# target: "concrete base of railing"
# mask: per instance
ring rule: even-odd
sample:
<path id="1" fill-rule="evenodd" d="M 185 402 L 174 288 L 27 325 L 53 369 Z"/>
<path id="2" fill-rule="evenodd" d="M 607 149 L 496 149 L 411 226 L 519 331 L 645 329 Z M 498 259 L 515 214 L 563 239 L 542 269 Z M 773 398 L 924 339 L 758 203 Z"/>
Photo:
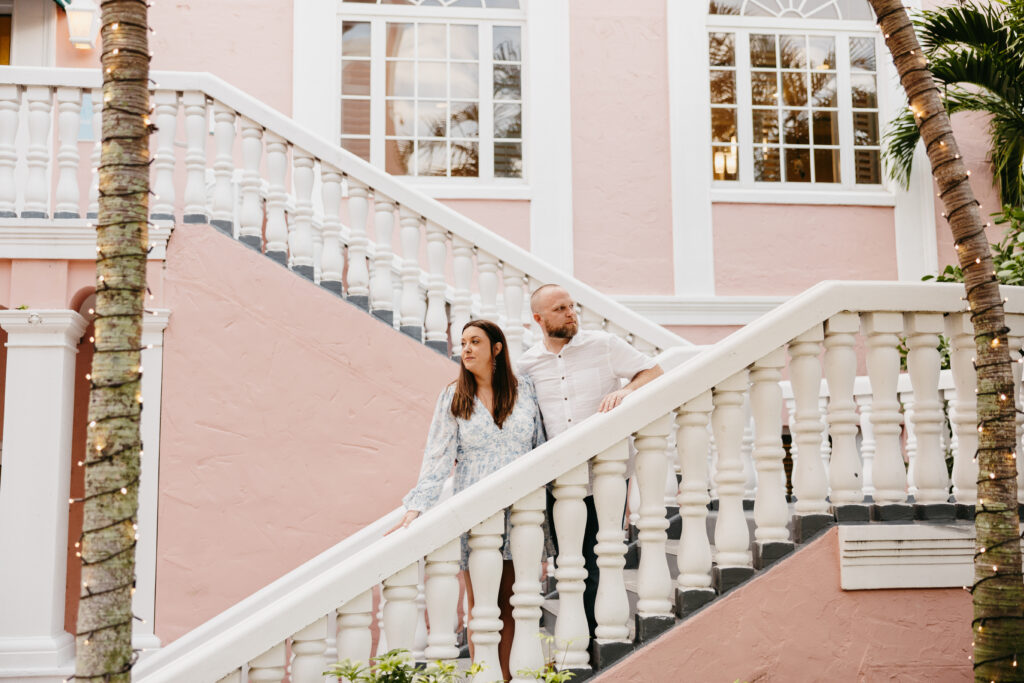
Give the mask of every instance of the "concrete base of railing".
<path id="1" fill-rule="evenodd" d="M 233 237 L 234 235 L 233 222 L 226 220 L 211 219 L 210 225 L 226 235 Z"/>
<path id="2" fill-rule="evenodd" d="M 914 505 L 899 503 L 897 504 L 875 504 L 871 506 L 871 520 L 879 522 L 912 522 L 914 519 Z"/>
<path id="3" fill-rule="evenodd" d="M 764 542 L 758 541 L 753 544 L 752 556 L 753 567 L 758 570 L 764 569 L 776 562 L 793 551 L 795 547 L 794 543 L 786 541 L 770 541 Z"/>
<path id="4" fill-rule="evenodd" d="M 792 537 L 795 543 L 805 543 L 815 536 L 822 532 L 835 523 L 835 517 L 830 514 L 807 514 L 803 515 L 794 515 L 791 522 L 792 530 Z"/>
<path id="5" fill-rule="evenodd" d="M 342 287 L 342 283 L 339 281 L 322 281 L 320 284 L 321 287 L 326 290 L 339 297 L 343 297 Z"/>
<path id="6" fill-rule="evenodd" d="M 631 653 L 635 648 L 634 643 L 627 641 L 618 641 L 608 640 L 606 641 L 596 640 L 591 642 L 590 649 L 591 662 L 594 670 L 599 671 L 606 668 L 615 662 Z"/>
<path id="7" fill-rule="evenodd" d="M 400 326 L 399 330 L 404 334 L 421 343 L 423 342 L 423 328 L 419 326 Z"/>
<path id="8" fill-rule="evenodd" d="M 208 217 L 204 214 L 184 214 L 182 218 L 183 223 L 188 224 L 203 224 L 208 223 Z"/>
<path id="9" fill-rule="evenodd" d="M 394 322 L 394 311 L 387 309 L 371 309 L 369 313 L 389 326 L 393 326 Z"/>
<path id="10" fill-rule="evenodd" d="M 636 643 L 641 644 L 647 642 L 655 638 L 674 626 L 676 622 L 674 616 L 642 616 L 638 614 L 634 615 L 635 621 L 635 625 Z"/>
<path id="11" fill-rule="evenodd" d="M 854 503 L 850 504 L 833 505 L 832 511 L 838 523 L 866 523 L 871 521 L 870 512 L 870 506 L 865 504 Z"/>
<path id="12" fill-rule="evenodd" d="M 953 522 L 956 518 L 956 506 L 951 503 L 919 503 L 914 505 L 914 519 L 920 521 Z"/>
<path id="13" fill-rule="evenodd" d="M 262 253 L 262 241 L 259 236 L 251 235 L 241 235 L 238 239 L 239 242 L 248 247 L 258 252 Z"/>
<path id="14" fill-rule="evenodd" d="M 695 588 L 686 590 L 676 589 L 675 613 L 679 619 L 686 618 L 714 600 L 717 596 L 716 590 L 710 588 Z"/>
<path id="15" fill-rule="evenodd" d="M 712 567 L 712 585 L 720 596 L 738 586 L 753 577 L 755 571 L 753 567 L 743 566 L 716 566 Z"/>

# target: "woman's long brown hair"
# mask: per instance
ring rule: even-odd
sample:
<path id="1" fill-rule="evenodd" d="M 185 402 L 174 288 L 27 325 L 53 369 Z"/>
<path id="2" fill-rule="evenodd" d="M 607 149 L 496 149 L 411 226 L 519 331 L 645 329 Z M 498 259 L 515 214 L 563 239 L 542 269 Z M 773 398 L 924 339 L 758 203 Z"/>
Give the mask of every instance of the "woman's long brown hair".
<path id="1" fill-rule="evenodd" d="M 489 320 L 471 320 L 463 327 L 463 332 L 470 327 L 476 327 L 484 331 L 489 340 L 492 351 L 496 343 L 501 343 L 501 349 L 494 359 L 494 369 L 492 381 L 493 403 L 493 419 L 500 430 L 504 422 L 511 413 L 516 403 L 518 383 L 512 369 L 506 339 L 499 326 Z M 451 406 L 451 413 L 457 418 L 468 419 L 473 415 L 477 386 L 475 377 L 460 360 L 460 371 Z"/>

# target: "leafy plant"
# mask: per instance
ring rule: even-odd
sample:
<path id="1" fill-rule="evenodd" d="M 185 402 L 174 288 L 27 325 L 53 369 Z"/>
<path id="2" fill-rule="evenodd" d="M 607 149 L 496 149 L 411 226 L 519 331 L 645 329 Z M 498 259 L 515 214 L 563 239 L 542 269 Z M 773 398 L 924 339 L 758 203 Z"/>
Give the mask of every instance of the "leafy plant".
<path id="1" fill-rule="evenodd" d="M 995 225 L 1006 225 L 1001 241 L 990 246 L 993 252 L 993 267 L 1000 284 L 1019 286 L 1024 284 L 1024 209 L 1018 207 L 1004 206 L 1001 213 L 992 214 Z M 949 265 L 937 276 L 925 275 L 921 280 L 934 280 L 938 282 L 950 282 L 963 283 L 963 274 L 959 266 Z"/>
<path id="2" fill-rule="evenodd" d="M 378 657 L 372 658 L 368 667 L 361 663 L 346 659 L 325 671 L 322 675 L 338 677 L 340 681 L 351 683 L 455 683 L 470 679 L 485 668 L 482 664 L 472 664 L 466 672 L 460 672 L 454 662 L 434 661 L 421 670 L 408 656 L 408 650 L 396 648 Z"/>

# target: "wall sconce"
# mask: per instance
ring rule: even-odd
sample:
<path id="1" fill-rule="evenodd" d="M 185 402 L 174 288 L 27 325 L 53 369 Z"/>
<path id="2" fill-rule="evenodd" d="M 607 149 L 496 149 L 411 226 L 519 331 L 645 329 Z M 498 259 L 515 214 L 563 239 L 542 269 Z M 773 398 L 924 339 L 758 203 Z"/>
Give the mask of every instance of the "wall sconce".
<path id="1" fill-rule="evenodd" d="M 66 7 L 66 12 L 71 43 L 78 49 L 93 49 L 100 26 L 100 9 L 94 0 L 72 0 Z"/>

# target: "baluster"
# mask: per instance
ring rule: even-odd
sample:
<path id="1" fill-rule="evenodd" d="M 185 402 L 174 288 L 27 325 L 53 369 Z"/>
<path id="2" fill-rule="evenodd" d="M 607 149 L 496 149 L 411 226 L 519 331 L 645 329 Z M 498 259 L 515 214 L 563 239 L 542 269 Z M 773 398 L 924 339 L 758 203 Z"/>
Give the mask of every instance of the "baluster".
<path id="1" fill-rule="evenodd" d="M 1007 325 L 1010 329 L 1007 339 L 1010 351 L 1014 381 L 1014 396 L 1016 431 L 1014 457 L 1016 461 L 1016 454 L 1021 452 L 1021 439 L 1024 434 L 1024 404 L 1022 404 L 1021 391 L 1022 371 L 1024 367 L 1020 361 L 1022 354 L 1022 343 L 1024 343 L 1024 315 L 1006 314 Z M 1018 477 L 1018 503 L 1024 503 L 1024 468 L 1019 463 L 1017 467 Z"/>
<path id="2" fill-rule="evenodd" d="M 425 587 L 427 612 L 430 618 L 430 628 L 428 633 L 425 654 L 426 660 L 451 660 L 459 658 L 459 650 L 456 646 L 457 637 L 455 630 L 459 592 L 458 574 L 461 548 L 461 538 L 457 537 L 426 557 L 426 580 Z"/>
<path id="3" fill-rule="evenodd" d="M 905 436 L 905 455 L 904 460 L 906 464 L 906 489 L 909 495 L 916 496 L 916 486 L 914 478 L 914 473 L 916 466 L 917 445 L 916 432 L 914 428 L 914 391 L 906 391 L 898 394 L 898 400 L 902 409 L 901 417 Z"/>
<path id="4" fill-rule="evenodd" d="M 290 257 L 289 264 L 292 270 L 310 280 L 314 280 L 315 271 L 313 258 L 312 195 L 314 157 L 297 148 L 293 148 L 293 183 L 295 190 L 295 208 L 290 220 L 288 233 Z"/>
<path id="5" fill-rule="evenodd" d="M 207 223 L 205 175 L 207 126 L 206 97 L 202 92 L 186 92 L 183 96 L 187 148 L 185 157 L 186 181 L 184 196 L 184 223 Z"/>
<path id="6" fill-rule="evenodd" d="M 666 453 L 667 461 L 666 475 L 664 483 L 664 504 L 666 508 L 666 515 L 670 518 L 678 515 L 678 504 L 677 499 L 679 488 L 679 466 L 677 452 L 677 431 L 674 424 L 670 429 Z"/>
<path id="7" fill-rule="evenodd" d="M 677 444 L 682 476 L 678 497 L 681 519 L 681 532 L 677 562 L 678 570 L 676 600 L 676 614 L 682 618 L 714 598 L 715 592 L 711 587 L 712 558 L 706 523 L 710 498 L 708 491 L 709 418 L 713 407 L 712 392 L 707 391 L 682 406 L 677 417 L 678 433 Z"/>
<path id="8" fill-rule="evenodd" d="M 749 372 L 744 369 L 713 388 L 713 399 L 712 426 L 718 450 L 718 463 L 716 477 L 719 499 L 718 517 L 715 530 L 715 567 L 713 571 L 713 580 L 719 593 L 723 593 L 752 575 L 749 532 L 743 507 L 744 478 L 741 457 L 744 396 L 749 386 Z"/>
<path id="9" fill-rule="evenodd" d="M 478 282 L 481 305 L 479 318 L 498 323 L 497 293 L 498 287 L 498 280 L 497 276 L 498 264 L 497 259 L 490 255 L 480 251 L 477 256 Z"/>
<path id="10" fill-rule="evenodd" d="M 79 154 L 78 147 L 78 131 L 80 123 L 81 103 L 81 90 L 77 88 L 59 87 L 56 92 L 58 107 L 58 127 L 60 142 L 57 158 L 59 173 L 55 196 L 54 218 L 80 218 L 80 195 L 78 181 Z"/>
<path id="11" fill-rule="evenodd" d="M 28 168 L 23 210 L 21 214 L 22 218 L 48 218 L 48 210 L 49 178 L 48 174 L 49 150 L 49 135 L 52 112 L 52 90 L 46 86 L 27 86 L 25 90 L 28 107 L 28 120 L 29 142 L 27 152 L 27 164 Z"/>
<path id="12" fill-rule="evenodd" d="M 322 190 L 324 210 L 323 229 L 323 245 L 320 286 L 342 297 L 342 275 L 344 264 L 340 240 L 341 221 L 339 216 L 342 173 L 324 162 L 322 166 Z"/>
<path id="13" fill-rule="evenodd" d="M 752 503 L 756 497 L 757 481 L 757 476 L 752 457 L 754 438 L 749 392 L 745 397 L 743 407 L 743 430 L 741 446 L 741 455 L 744 477 L 744 488 L 743 499 Z"/>
<path id="14" fill-rule="evenodd" d="M 93 219 L 98 216 L 99 173 L 98 169 L 101 162 L 102 148 L 102 89 L 93 89 L 91 93 L 93 145 L 90 160 L 90 182 L 87 213 L 87 218 Z M 0 215 L 3 215 L 1 210 Z"/>
<path id="15" fill-rule="evenodd" d="M 875 439 L 874 483 L 876 488 L 874 500 L 881 505 L 906 503 L 906 472 L 900 446 L 901 421 L 900 406 L 897 395 L 897 382 L 900 369 L 898 348 L 899 340 L 898 334 L 903 330 L 902 314 L 894 313 L 870 313 L 864 315 L 864 328 L 867 339 L 867 366 L 873 397 L 871 418 Z M 896 514 L 894 507 L 888 512 L 876 506 L 876 515 Z"/>
<path id="16" fill-rule="evenodd" d="M 515 577 L 511 599 L 512 613 L 515 624 L 509 662 L 514 683 L 525 683 L 531 679 L 521 677 L 516 673 L 521 670 L 536 670 L 543 666 L 543 652 L 538 636 L 540 632 L 541 607 L 543 603 L 539 571 L 543 553 L 544 535 L 541 526 L 544 520 L 545 500 L 545 490 L 541 488 L 517 501 L 512 507 L 510 541 Z"/>
<path id="17" fill-rule="evenodd" d="M 19 86 L 0 83 L 0 217 L 7 218 L 17 216 L 16 210 L 17 188 L 15 177 L 15 169 L 17 161 L 17 150 L 15 143 L 19 120 L 20 100 Z"/>
<path id="18" fill-rule="evenodd" d="M 151 213 L 152 220 L 174 220 L 175 196 L 174 178 L 175 156 L 174 141 L 177 124 L 178 96 L 175 90 L 159 90 L 153 93 L 154 111 L 154 119 L 156 127 L 156 148 L 153 160 L 153 188 L 154 194 Z"/>
<path id="19" fill-rule="evenodd" d="M 957 445 L 952 472 L 953 493 L 957 504 L 974 504 L 977 499 L 977 487 L 978 467 L 977 463 L 978 431 L 977 401 L 976 397 L 977 379 L 974 363 L 976 348 L 973 336 L 973 327 L 968 314 L 951 314 L 946 316 L 946 332 L 950 339 L 950 352 L 951 366 L 957 398 L 950 406 L 950 419 Z"/>
<path id="20" fill-rule="evenodd" d="M 415 562 L 385 580 L 382 595 L 384 601 L 383 610 L 383 628 L 389 649 L 404 649 L 412 652 L 414 645 L 417 617 L 416 603 L 419 568 L 418 562 Z"/>
<path id="21" fill-rule="evenodd" d="M 875 447 L 874 434 L 870 418 L 872 397 L 870 393 L 855 396 L 860 416 L 861 446 L 860 444 L 863 475 L 863 494 L 874 496 L 873 469 Z"/>
<path id="22" fill-rule="evenodd" d="M 794 339 L 789 346 L 791 383 L 794 396 L 794 418 L 791 428 L 796 449 L 793 482 L 794 493 L 797 499 L 795 507 L 798 516 L 821 515 L 827 512 L 827 481 L 820 455 L 823 425 L 819 408 L 821 366 L 818 358 L 824 336 L 822 325 L 817 325 L 810 330 Z M 822 519 L 802 520 L 797 540 L 802 541 L 814 533 Z M 813 523 L 816 528 L 807 526 Z"/>
<path id="23" fill-rule="evenodd" d="M 418 582 L 416 587 L 417 591 L 415 602 L 417 613 L 415 634 L 413 642 L 412 655 L 413 660 L 418 661 L 425 661 L 425 649 L 427 645 L 426 601 L 424 577 L 425 563 L 425 558 L 423 562 L 418 563 Z"/>
<path id="24" fill-rule="evenodd" d="M 281 265 L 286 265 L 288 261 L 288 244 L 289 236 L 285 212 L 287 197 L 285 182 L 288 162 L 288 147 L 286 142 L 278 136 L 268 132 L 266 136 L 268 188 L 267 197 L 267 212 L 265 233 L 266 239 L 266 255 Z"/>
<path id="25" fill-rule="evenodd" d="M 587 330 L 601 330 L 604 326 L 604 318 L 598 313 L 589 308 L 584 307 L 579 315 L 580 325 L 581 328 Z"/>
<path id="26" fill-rule="evenodd" d="M 260 164 L 263 148 L 263 130 L 261 126 L 247 119 L 242 119 L 241 126 L 243 168 L 240 181 L 241 195 L 241 209 L 239 215 L 239 241 L 257 251 L 262 251 L 262 231 L 263 216 L 260 204 Z M 334 202 L 336 218 L 338 203 L 340 199 L 340 193 Z M 337 227 L 340 229 L 340 220 Z"/>
<path id="27" fill-rule="evenodd" d="M 672 583 L 665 551 L 668 522 L 666 518 L 663 492 L 667 469 L 667 437 L 675 416 L 670 412 L 637 432 L 635 442 L 637 450 L 636 471 L 640 496 L 639 520 L 637 524 L 640 550 L 640 560 L 637 575 L 637 638 L 641 642 L 652 638 L 672 625 Z"/>
<path id="28" fill-rule="evenodd" d="M 369 311 L 369 272 L 367 264 L 367 248 L 368 240 L 366 230 L 368 215 L 368 187 L 347 175 L 348 195 L 348 206 L 350 234 L 348 248 L 348 263 L 347 278 L 348 302 Z"/>
<path id="29" fill-rule="evenodd" d="M 461 336 L 464 326 L 471 318 L 471 295 L 470 291 L 473 267 L 472 260 L 472 244 L 459 237 L 452 236 L 454 283 L 454 293 L 451 308 L 451 328 L 452 356 L 457 359 L 461 354 Z"/>
<path id="30" fill-rule="evenodd" d="M 761 569 L 791 551 L 793 547 L 786 527 L 788 510 L 786 499 L 783 459 L 785 454 L 782 443 L 782 407 L 781 371 L 785 364 L 785 348 L 780 348 L 753 364 L 750 375 L 750 403 L 754 421 L 756 438 L 753 449 L 753 458 L 756 464 L 758 484 L 754 504 L 755 533 L 754 566 Z"/>
<path id="31" fill-rule="evenodd" d="M 371 627 L 373 623 L 372 606 L 373 597 L 372 590 L 368 590 L 338 608 L 336 624 L 337 630 L 337 656 L 339 661 L 346 659 L 367 664 L 371 655 L 372 640 Z"/>
<path id="32" fill-rule="evenodd" d="M 445 293 L 446 287 L 445 270 L 447 254 L 447 235 L 446 230 L 430 222 L 427 226 L 427 250 L 429 269 L 427 303 L 425 318 L 425 342 L 427 346 L 448 355 L 448 338 L 447 334 L 448 321 L 446 309 Z"/>
<path id="33" fill-rule="evenodd" d="M 380 656 L 388 652 L 391 648 L 388 644 L 386 631 L 384 625 L 384 606 L 386 602 L 383 598 L 383 593 L 378 603 L 378 609 L 375 616 L 378 633 L 378 637 L 375 654 L 376 656 Z"/>
<path id="34" fill-rule="evenodd" d="M 401 206 L 400 212 L 402 255 L 401 281 L 402 285 L 400 312 L 400 330 L 414 339 L 422 343 L 425 312 L 425 303 L 420 291 L 420 279 L 421 269 L 419 265 L 420 237 L 426 221 L 419 214 Z"/>
<path id="35" fill-rule="evenodd" d="M 593 467 L 593 495 L 598 524 L 597 541 L 595 548 L 599 570 L 599 582 L 595 599 L 596 645 L 600 652 L 604 643 L 628 640 L 629 607 L 623 575 L 626 548 L 624 531 L 622 527 L 622 516 L 626 500 L 626 486 L 625 477 L 629 455 L 629 442 L 626 438 L 595 456 Z"/>
<path id="36" fill-rule="evenodd" d="M 389 325 L 394 323 L 392 269 L 393 254 L 392 249 L 392 236 L 394 225 L 394 213 L 396 206 L 393 201 L 375 192 L 374 202 L 375 251 L 373 261 L 373 272 L 370 284 L 370 307 L 371 313 Z"/>
<path id="37" fill-rule="evenodd" d="M 588 626 L 583 603 L 586 573 L 582 551 L 585 523 L 587 512 L 583 501 L 588 483 L 588 468 L 585 462 L 555 480 L 553 491 L 555 501 L 552 512 L 559 549 L 555 573 L 560 604 L 558 617 L 555 627 L 555 648 L 559 654 L 559 669 L 589 669 L 587 649 L 589 639 Z"/>
<path id="38" fill-rule="evenodd" d="M 513 367 L 524 349 L 523 340 L 525 331 L 522 324 L 524 279 L 523 273 L 504 263 L 503 270 L 503 278 L 505 314 L 506 326 L 504 331 L 509 345 L 510 359 Z"/>
<path id="39" fill-rule="evenodd" d="M 914 482 L 917 488 L 915 499 L 918 503 L 934 503 L 947 504 L 949 496 L 949 481 L 941 439 L 941 435 L 944 425 L 944 418 L 938 386 L 941 362 L 938 346 L 940 333 L 944 331 L 943 315 L 935 313 L 916 313 L 906 315 L 907 346 L 908 350 L 908 368 L 913 388 L 913 415 L 906 420 L 912 424 L 917 443 L 917 451 L 914 466 Z"/>
<path id="40" fill-rule="evenodd" d="M 847 503 L 861 503 L 863 499 L 860 458 L 857 449 L 856 440 L 858 419 L 853 392 L 856 379 L 857 359 L 855 348 L 855 336 L 859 330 L 859 316 L 855 313 L 840 313 L 829 318 L 825 326 L 825 372 L 829 395 L 827 420 L 832 441 L 829 473 L 831 489 L 830 498 L 834 507 Z M 842 514 L 854 514 L 854 508 L 847 508 Z M 863 513 L 856 519 L 867 522 L 867 517 Z"/>
<path id="41" fill-rule="evenodd" d="M 474 603 L 469 627 L 474 648 L 474 663 L 486 663 L 486 669 L 473 678 L 474 683 L 483 683 L 502 679 L 502 673 L 499 665 L 498 648 L 502 623 L 497 602 L 500 579 L 503 570 L 502 547 L 502 536 L 504 529 L 504 512 L 500 511 L 471 529 L 469 539 L 470 554 L 468 564 L 469 573 L 472 584 Z"/>
<path id="42" fill-rule="evenodd" d="M 326 641 L 328 618 L 324 616 L 293 635 L 291 644 L 292 658 L 290 670 L 290 679 L 292 683 L 323 683 L 324 677 L 322 673 L 326 667 L 327 663 L 325 655 L 327 645 Z"/>
<path id="43" fill-rule="evenodd" d="M 828 480 L 830 475 L 830 466 L 831 446 L 829 442 L 828 429 L 822 430 L 822 439 L 820 451 L 820 455 L 822 462 L 823 469 L 825 473 L 826 480 Z M 827 415 L 828 405 L 829 400 L 827 396 L 819 396 L 819 402 L 818 406 L 819 414 L 823 417 Z"/>
<path id="44" fill-rule="evenodd" d="M 221 103 L 215 100 L 213 105 L 214 127 L 214 141 L 216 152 L 213 168 L 215 181 L 214 182 L 211 225 L 229 236 L 233 236 L 232 205 L 232 193 L 233 153 L 235 133 L 235 112 Z"/>
<path id="45" fill-rule="evenodd" d="M 281 642 L 249 662 L 248 681 L 252 682 L 265 681 L 278 683 L 283 680 L 286 674 L 286 653 L 285 642 Z"/>

